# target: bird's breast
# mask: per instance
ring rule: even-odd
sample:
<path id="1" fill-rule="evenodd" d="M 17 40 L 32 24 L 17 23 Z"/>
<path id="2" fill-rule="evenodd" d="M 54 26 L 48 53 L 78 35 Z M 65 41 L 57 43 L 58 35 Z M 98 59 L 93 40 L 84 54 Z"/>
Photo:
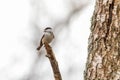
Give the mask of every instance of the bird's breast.
<path id="1" fill-rule="evenodd" d="M 49 44 L 53 39 L 53 35 L 51 34 L 45 34 L 45 35 L 42 41 L 43 43 L 43 41 L 47 41 Z"/>

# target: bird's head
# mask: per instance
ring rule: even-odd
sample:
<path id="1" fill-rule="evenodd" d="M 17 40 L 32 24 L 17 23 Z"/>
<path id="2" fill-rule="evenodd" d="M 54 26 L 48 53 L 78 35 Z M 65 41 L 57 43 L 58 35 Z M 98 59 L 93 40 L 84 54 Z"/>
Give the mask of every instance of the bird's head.
<path id="1" fill-rule="evenodd" d="M 50 27 L 46 27 L 44 30 L 44 32 L 52 32 L 52 28 Z"/>

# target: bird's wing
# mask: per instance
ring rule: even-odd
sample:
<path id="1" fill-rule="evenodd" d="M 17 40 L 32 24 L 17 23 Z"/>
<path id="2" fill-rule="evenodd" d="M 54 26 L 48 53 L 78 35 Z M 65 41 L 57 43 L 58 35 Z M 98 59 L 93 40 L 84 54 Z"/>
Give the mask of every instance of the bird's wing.
<path id="1" fill-rule="evenodd" d="M 52 31 L 53 38 L 55 38 L 55 37 Z"/>
<path id="2" fill-rule="evenodd" d="M 42 40 L 45 35 L 43 35 L 40 41 L 40 46 L 36 49 L 39 50 L 40 50 L 40 49 L 43 45 Z"/>
<path id="3" fill-rule="evenodd" d="M 40 44 L 41 48 L 43 44 L 42 41 L 43 37 L 44 39 L 45 34 L 44 34 L 41 39 L 40 42 Z"/>

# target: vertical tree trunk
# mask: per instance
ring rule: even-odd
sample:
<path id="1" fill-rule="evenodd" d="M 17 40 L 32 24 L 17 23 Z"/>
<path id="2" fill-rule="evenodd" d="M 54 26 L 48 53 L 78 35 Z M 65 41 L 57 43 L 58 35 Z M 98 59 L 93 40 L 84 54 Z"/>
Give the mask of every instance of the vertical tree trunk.
<path id="1" fill-rule="evenodd" d="M 120 0 L 96 0 L 96 4 L 94 12 L 92 19 L 91 32 L 89 39 L 88 54 L 89 52 L 86 65 L 85 76 L 85 80 L 120 80 Z"/>

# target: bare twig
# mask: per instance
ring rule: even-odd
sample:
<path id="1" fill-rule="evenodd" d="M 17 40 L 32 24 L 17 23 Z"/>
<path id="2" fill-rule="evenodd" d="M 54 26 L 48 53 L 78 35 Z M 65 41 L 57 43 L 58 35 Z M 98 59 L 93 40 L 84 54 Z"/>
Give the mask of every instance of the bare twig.
<path id="1" fill-rule="evenodd" d="M 46 57 L 48 57 L 50 61 L 53 71 L 55 80 L 62 80 L 62 79 L 59 69 L 58 62 L 57 62 L 54 54 L 51 47 L 50 46 L 47 42 L 44 43 L 47 53 Z"/>

